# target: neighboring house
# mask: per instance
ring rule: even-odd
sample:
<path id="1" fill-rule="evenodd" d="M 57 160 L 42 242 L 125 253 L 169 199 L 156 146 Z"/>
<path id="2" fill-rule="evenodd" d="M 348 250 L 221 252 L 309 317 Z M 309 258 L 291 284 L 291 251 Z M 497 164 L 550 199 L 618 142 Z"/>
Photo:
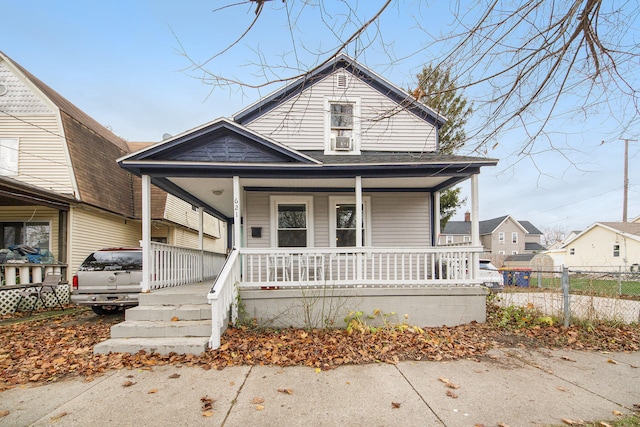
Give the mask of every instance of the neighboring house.
<path id="1" fill-rule="evenodd" d="M 609 267 L 620 268 L 624 271 L 640 271 L 640 222 L 599 222 L 592 225 L 580 233 L 562 247 L 564 251 L 564 265 L 571 268 L 588 268 Z"/>
<path id="2" fill-rule="evenodd" d="M 496 218 L 480 221 L 479 226 L 480 239 L 485 251 L 485 256 L 491 258 L 499 267 L 507 256 L 522 254 L 535 254 L 546 249 L 541 243 L 544 234 L 536 227 L 528 221 L 519 221 L 508 215 Z M 446 245 L 471 244 L 471 223 L 470 214 L 466 212 L 464 221 L 448 221 L 439 239 L 440 244 Z"/>
<path id="3" fill-rule="evenodd" d="M 69 280 L 85 257 L 95 250 L 104 247 L 139 246 L 142 235 L 141 226 L 140 179 L 119 167 L 115 160 L 132 151 L 125 141 L 115 135 L 1 52 L 0 53 L 0 246 L 1 251 L 0 270 L 7 276 L 3 278 L 9 285 L 18 280 L 23 284 L 39 279 L 41 268 L 19 269 L 9 262 L 14 255 L 5 249 L 10 246 L 23 245 L 37 248 L 47 255 L 47 261 L 62 271 L 64 279 Z M 157 241 L 179 246 L 198 248 L 200 241 L 198 232 L 200 217 L 190 204 L 154 187 L 151 192 L 150 217 L 152 224 L 149 237 Z M 224 252 L 226 237 L 225 224 L 207 214 L 204 219 L 202 245 L 207 249 Z"/>
<path id="4" fill-rule="evenodd" d="M 244 310 L 263 324 L 290 324 L 299 319 L 290 312 L 301 305 L 300 292 L 331 288 L 335 292 L 356 297 L 361 310 L 373 312 L 376 307 L 386 313 L 409 313 L 409 321 L 419 324 L 458 324 L 473 320 L 484 321 L 484 291 L 477 273 L 480 248 L 478 237 L 474 245 L 462 250 L 437 246 L 440 192 L 469 179 L 477 192 L 479 168 L 497 164 L 494 159 L 438 154 L 438 131 L 446 119 L 345 54 L 339 56 L 243 110 L 230 119 L 221 118 L 118 160 L 122 167 L 142 177 L 144 206 L 150 182 L 227 222 L 233 230 L 232 251 L 209 296 L 214 312 L 213 336 L 223 323 L 238 286 Z M 143 279 L 144 288 L 155 288 L 152 270 Z M 143 246 L 145 260 L 151 258 L 152 244 Z M 477 209 L 478 201 L 472 198 L 472 209 Z"/>

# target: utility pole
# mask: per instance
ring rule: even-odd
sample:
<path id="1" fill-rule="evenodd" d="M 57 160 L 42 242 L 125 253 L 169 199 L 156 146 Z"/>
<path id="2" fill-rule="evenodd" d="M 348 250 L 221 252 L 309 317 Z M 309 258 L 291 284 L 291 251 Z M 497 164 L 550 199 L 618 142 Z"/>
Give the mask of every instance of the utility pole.
<path id="1" fill-rule="evenodd" d="M 633 139 L 625 138 L 619 138 L 625 142 L 624 159 L 624 165 L 623 198 L 623 213 L 622 222 L 627 222 L 627 211 L 628 189 L 628 146 L 630 141 L 638 141 Z"/>

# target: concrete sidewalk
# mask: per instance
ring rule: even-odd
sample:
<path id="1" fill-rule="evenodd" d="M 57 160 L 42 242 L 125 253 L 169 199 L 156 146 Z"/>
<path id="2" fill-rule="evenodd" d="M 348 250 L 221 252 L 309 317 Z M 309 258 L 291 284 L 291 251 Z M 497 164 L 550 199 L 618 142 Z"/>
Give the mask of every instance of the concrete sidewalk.
<path id="1" fill-rule="evenodd" d="M 521 349 L 496 349 L 480 361 L 428 362 L 402 362 L 397 365 L 384 364 L 349 366 L 319 372 L 309 367 L 233 367 L 218 371 L 168 365 L 147 370 L 129 370 L 111 371 L 91 382 L 74 379 L 44 386 L 13 389 L 0 393 L 0 411 L 8 410 L 10 414 L 0 419 L 0 426 L 76 426 L 80 425 L 185 426 L 384 426 L 495 426 L 502 423 L 512 427 L 562 424 L 562 419 L 583 420 L 615 419 L 614 412 L 631 413 L 640 401 L 640 353 L 604 353 Z M 203 416 L 201 397 L 215 398 L 212 416 Z"/>

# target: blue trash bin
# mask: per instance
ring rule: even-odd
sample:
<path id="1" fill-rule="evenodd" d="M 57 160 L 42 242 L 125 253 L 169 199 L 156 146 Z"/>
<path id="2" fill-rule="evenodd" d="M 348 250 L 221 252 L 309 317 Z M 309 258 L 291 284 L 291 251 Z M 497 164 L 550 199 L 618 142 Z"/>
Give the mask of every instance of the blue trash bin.
<path id="1" fill-rule="evenodd" d="M 530 280 L 531 274 L 532 269 L 526 268 L 516 268 L 504 269 L 503 267 L 502 271 L 504 284 L 506 286 L 529 287 Z"/>

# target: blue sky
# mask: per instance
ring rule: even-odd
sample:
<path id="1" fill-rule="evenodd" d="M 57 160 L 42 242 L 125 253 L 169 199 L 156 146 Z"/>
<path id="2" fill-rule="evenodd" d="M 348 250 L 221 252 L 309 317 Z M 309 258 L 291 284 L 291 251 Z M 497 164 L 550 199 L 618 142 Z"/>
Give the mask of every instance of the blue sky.
<path id="1" fill-rule="evenodd" d="M 238 38 L 255 17 L 255 5 L 247 3 L 215 11 L 235 0 L 191 1 L 178 2 L 162 0 L 92 2 L 63 0 L 58 1 L 4 0 L 3 5 L 3 23 L 0 27 L 0 50 L 118 135 L 130 141 L 159 141 L 164 133 L 176 134 L 223 116 L 229 116 L 273 90 L 276 86 L 253 90 L 235 87 L 215 88 L 202 82 L 203 73 L 189 71 L 190 62 L 179 53 L 183 47 L 196 62 L 203 62 Z M 514 129 L 500 136 L 498 146 L 485 155 L 501 159 L 497 168 L 484 168 L 480 178 L 480 206 L 481 220 L 509 214 L 519 219 L 530 221 L 540 228 L 557 227 L 567 230 L 582 229 L 597 221 L 620 221 L 622 217 L 623 160 L 624 144 L 617 133 L 617 113 L 586 112 L 585 121 L 578 123 L 571 117 L 558 117 L 549 138 L 562 152 L 542 151 L 531 156 L 518 156 L 518 148 L 525 137 L 522 129 Z M 264 81 L 257 63 L 282 64 L 283 68 L 269 69 L 268 78 L 290 75 L 294 68 L 314 67 L 318 60 L 315 52 L 330 52 L 337 46 L 322 19 L 330 23 L 336 32 L 344 10 L 336 1 L 325 1 L 326 9 L 303 8 L 289 19 L 283 8 L 296 4 L 277 0 L 266 4 L 260 18 L 247 37 L 232 48 L 206 65 L 208 70 L 250 83 Z M 449 30 L 454 22 L 449 6 L 441 2 L 417 2 L 400 0 L 384 13 L 379 33 L 368 34 L 361 43 L 346 51 L 401 88 L 412 87 L 422 65 L 438 60 L 440 47 L 430 45 L 428 34 L 434 37 Z M 629 143 L 629 219 L 640 214 L 640 141 Z M 369 19 L 384 1 L 371 0 L 366 2 L 356 2 L 360 19 Z M 627 129 L 627 138 L 639 139 L 640 128 Z M 295 43 L 288 29 L 292 23 L 296 29 Z M 462 219 L 465 208 L 455 218 Z"/>

